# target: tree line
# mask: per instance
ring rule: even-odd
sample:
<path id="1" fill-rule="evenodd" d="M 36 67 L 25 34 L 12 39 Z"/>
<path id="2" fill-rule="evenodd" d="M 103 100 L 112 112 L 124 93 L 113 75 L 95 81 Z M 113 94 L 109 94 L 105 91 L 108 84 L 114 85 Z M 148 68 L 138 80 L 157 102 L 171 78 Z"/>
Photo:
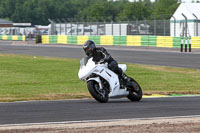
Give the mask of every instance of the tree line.
<path id="1" fill-rule="evenodd" d="M 6 19 L 18 23 L 31 23 L 35 25 L 45 25 L 49 24 L 48 19 L 54 20 L 67 21 L 100 21 L 100 22 L 105 21 L 125 21 L 129 20 L 129 21 L 138 19 L 139 20 L 143 20 L 144 18 L 149 20 L 154 19 L 169 19 L 175 11 L 178 6 L 177 0 L 157 0 L 156 2 L 152 2 L 149 0 L 140 0 L 137 2 L 128 2 L 128 0 L 121 0 L 117 1 L 107 0 L 0 0 L 0 18 Z"/>

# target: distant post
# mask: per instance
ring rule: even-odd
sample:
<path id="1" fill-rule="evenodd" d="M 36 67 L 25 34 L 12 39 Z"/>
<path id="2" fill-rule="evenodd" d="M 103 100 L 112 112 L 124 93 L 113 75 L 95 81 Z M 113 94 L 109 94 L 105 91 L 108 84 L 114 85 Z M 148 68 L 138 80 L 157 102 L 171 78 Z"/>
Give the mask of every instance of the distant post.
<path id="1" fill-rule="evenodd" d="M 191 36 L 189 36 L 189 52 L 191 52 Z"/>
<path id="2" fill-rule="evenodd" d="M 185 37 L 181 36 L 181 50 L 179 51 L 183 52 L 183 46 L 184 38 Z"/>
<path id="3" fill-rule="evenodd" d="M 173 16 L 172 16 L 174 20 L 174 36 L 176 36 L 176 18 Z"/>
<path id="4" fill-rule="evenodd" d="M 196 36 L 198 36 L 198 18 L 193 12 L 193 15 L 196 19 Z"/>
<path id="5" fill-rule="evenodd" d="M 187 25 L 187 18 L 182 12 L 182 15 L 185 19 L 185 52 L 187 52 L 187 42 L 188 44 L 187 39 L 187 28 L 188 30 Z"/>

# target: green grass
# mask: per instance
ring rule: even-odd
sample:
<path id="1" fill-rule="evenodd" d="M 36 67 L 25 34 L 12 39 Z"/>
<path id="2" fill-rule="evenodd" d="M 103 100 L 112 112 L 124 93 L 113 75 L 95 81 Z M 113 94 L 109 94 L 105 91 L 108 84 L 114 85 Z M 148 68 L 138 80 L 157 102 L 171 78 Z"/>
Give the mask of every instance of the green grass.
<path id="1" fill-rule="evenodd" d="M 73 59 L 60 58 L 40 57 L 17 55 L 0 54 L 0 101 L 9 101 L 32 100 L 42 100 L 67 99 L 82 98 L 86 98 L 90 97 L 86 87 L 86 84 L 78 79 L 79 60 Z M 200 70 L 192 69 L 188 69 L 168 67 L 154 66 L 142 65 L 128 64 L 127 74 L 135 79 L 141 86 L 145 94 L 150 94 L 154 93 L 163 94 L 200 94 Z"/>
<path id="2" fill-rule="evenodd" d="M 154 93 L 163 94 L 200 94 L 200 70 L 196 69 L 177 68 L 173 67 L 158 66 L 138 65 L 130 65 L 129 63 L 127 73 L 136 79 L 141 85 L 146 94 L 150 93 L 150 94 Z"/>

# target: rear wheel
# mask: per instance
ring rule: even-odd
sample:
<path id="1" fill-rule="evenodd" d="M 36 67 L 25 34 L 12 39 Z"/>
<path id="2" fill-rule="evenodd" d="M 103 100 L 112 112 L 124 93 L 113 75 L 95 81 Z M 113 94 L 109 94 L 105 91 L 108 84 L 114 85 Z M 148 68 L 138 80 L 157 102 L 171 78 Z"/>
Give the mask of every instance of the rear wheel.
<path id="1" fill-rule="evenodd" d="M 130 78 L 130 79 L 129 83 L 130 82 L 136 87 L 127 87 L 129 91 L 129 95 L 127 97 L 129 100 L 134 101 L 140 101 L 142 98 L 142 94 L 143 96 L 142 91 L 142 90 L 140 86 L 134 79 Z"/>
<path id="2" fill-rule="evenodd" d="M 94 99 L 101 103 L 106 103 L 107 102 L 109 98 L 108 95 L 108 91 L 104 89 L 100 89 L 99 85 L 100 84 L 93 80 L 89 81 L 88 80 L 87 86 L 90 93 Z"/>

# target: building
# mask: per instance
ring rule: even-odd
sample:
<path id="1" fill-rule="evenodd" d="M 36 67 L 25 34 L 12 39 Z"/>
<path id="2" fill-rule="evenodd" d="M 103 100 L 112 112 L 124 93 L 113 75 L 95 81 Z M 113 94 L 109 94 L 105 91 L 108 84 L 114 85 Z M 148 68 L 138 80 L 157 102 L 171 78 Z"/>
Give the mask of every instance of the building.
<path id="1" fill-rule="evenodd" d="M 200 0 L 178 0 L 178 3 L 200 3 Z"/>
<path id="2" fill-rule="evenodd" d="M 6 20 L 4 19 L 0 19 L 0 27 L 12 27 L 13 26 L 13 22 L 11 21 Z"/>
<path id="3" fill-rule="evenodd" d="M 14 22 L 3 19 L 0 19 L 0 35 L 9 34 L 10 31 L 10 27 L 13 27 L 13 23 Z"/>
<path id="4" fill-rule="evenodd" d="M 136 2 L 143 1 L 145 0 L 127 0 L 130 2 Z M 158 0 L 149 0 L 152 2 L 156 2 Z M 110 1 L 121 1 L 119 0 L 107 0 Z"/>
<path id="5" fill-rule="evenodd" d="M 187 34 L 187 36 L 200 36 L 200 3 L 181 3 L 173 15 L 170 20 L 170 35 L 173 36 L 182 36 Z"/>

